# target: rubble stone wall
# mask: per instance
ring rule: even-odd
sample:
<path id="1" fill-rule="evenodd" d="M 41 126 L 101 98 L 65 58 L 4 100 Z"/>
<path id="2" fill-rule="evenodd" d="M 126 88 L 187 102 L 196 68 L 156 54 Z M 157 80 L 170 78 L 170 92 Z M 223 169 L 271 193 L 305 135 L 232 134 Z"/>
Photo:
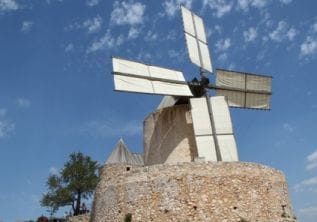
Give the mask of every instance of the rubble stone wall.
<path id="1" fill-rule="evenodd" d="M 140 221 L 149 221 L 166 222 L 172 221 L 231 222 L 235 221 L 252 222 L 296 222 L 288 195 L 287 185 L 284 175 L 280 171 L 261 165 L 253 163 L 231 162 L 192 162 L 175 164 L 155 165 L 144 167 L 121 164 L 106 165 L 100 170 L 101 179 L 96 189 L 91 216 L 91 222 L 122 222 L 131 213 L 133 222 Z"/>
<path id="2" fill-rule="evenodd" d="M 85 215 L 74 216 L 67 219 L 67 222 L 89 222 L 90 218 L 90 214 L 83 214 Z"/>

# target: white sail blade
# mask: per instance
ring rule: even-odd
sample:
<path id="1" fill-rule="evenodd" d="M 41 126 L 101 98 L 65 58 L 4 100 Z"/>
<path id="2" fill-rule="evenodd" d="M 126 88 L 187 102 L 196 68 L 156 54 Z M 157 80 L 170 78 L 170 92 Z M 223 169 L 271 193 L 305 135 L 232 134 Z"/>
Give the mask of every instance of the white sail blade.
<path id="1" fill-rule="evenodd" d="M 269 95 L 262 94 L 250 93 L 246 93 L 246 102 L 245 106 L 246 108 L 263 109 L 270 109 L 270 102 L 271 96 Z"/>
<path id="2" fill-rule="evenodd" d="M 186 33 L 185 34 L 186 41 L 188 52 L 189 57 L 191 61 L 191 62 L 200 67 L 202 66 L 201 61 L 199 54 L 199 50 L 198 46 L 197 41 L 195 38 L 190 35 Z"/>
<path id="3" fill-rule="evenodd" d="M 135 75 L 141 77 L 148 77 L 159 78 L 169 80 L 182 81 L 186 82 L 182 72 L 171 69 L 169 69 L 152 65 L 149 65 L 133 61 L 120 58 L 113 57 L 112 60 L 113 68 L 113 72 L 116 73 L 126 74 L 131 75 Z"/>
<path id="4" fill-rule="evenodd" d="M 202 157 L 207 161 L 217 161 L 217 159 L 214 140 L 212 134 L 212 129 L 211 122 L 208 120 L 210 119 L 206 100 L 205 98 L 191 98 L 190 101 L 191 107 L 191 111 L 194 131 L 196 143 L 198 155 L 198 157 Z"/>
<path id="5" fill-rule="evenodd" d="M 191 98 L 190 101 L 191 107 L 191 111 L 193 122 L 193 124 L 195 135 L 204 135 L 202 136 L 208 135 L 212 135 L 212 129 L 211 122 L 208 120 L 210 119 L 206 100 L 205 98 Z"/>
<path id="6" fill-rule="evenodd" d="M 142 76 L 149 77 L 149 75 L 148 66 L 142 63 L 132 61 L 124 59 L 112 57 L 113 72 L 116 73 L 122 73 L 134 75 L 138 76 Z"/>
<path id="7" fill-rule="evenodd" d="M 213 114 L 215 125 L 216 133 L 222 161 L 238 161 L 238 157 L 236 141 L 235 141 L 232 123 L 228 104 L 224 96 L 217 96 L 215 97 L 211 97 L 210 101 L 211 103 Z"/>
<path id="8" fill-rule="evenodd" d="M 245 83 L 246 83 L 245 78 L 245 74 L 241 73 L 233 72 L 234 71 L 221 70 L 217 69 L 216 78 L 216 85 L 220 87 L 225 87 L 237 89 L 244 90 L 246 86 Z"/>
<path id="9" fill-rule="evenodd" d="M 199 41 L 199 47 L 201 55 L 201 61 L 202 65 L 201 66 L 202 68 L 211 72 L 212 72 L 212 67 L 210 55 L 208 47 L 209 46 Z"/>
<path id="10" fill-rule="evenodd" d="M 120 91 L 132 92 L 147 93 L 154 93 L 154 89 L 151 81 L 147 79 L 144 79 L 132 77 L 128 76 L 114 75 L 114 82 L 115 90 Z"/>
<path id="11" fill-rule="evenodd" d="M 228 104 L 224 96 L 216 96 L 215 97 L 211 97 L 210 101 L 211 103 L 213 114 L 214 121 L 216 132 L 217 135 L 222 134 L 233 134 L 233 130 L 231 118 L 229 109 L 228 108 Z"/>
<path id="12" fill-rule="evenodd" d="M 238 107 L 238 108 L 246 106 L 245 105 L 245 93 L 243 92 L 234 91 L 226 90 L 217 89 L 216 92 L 217 96 L 225 96 L 227 99 L 230 107 Z"/>
<path id="13" fill-rule="evenodd" d="M 193 19 L 195 27 L 196 33 L 196 38 L 197 38 L 204 43 L 207 44 L 207 40 L 204 26 L 203 19 L 195 14 L 193 12 Z"/>
<path id="14" fill-rule="evenodd" d="M 223 161 L 238 161 L 237 147 L 235 141 L 231 119 L 228 104 L 224 96 L 218 96 L 216 97 L 211 97 L 210 100 L 214 122 L 211 122 L 211 119 L 209 115 L 206 98 L 190 98 L 192 119 L 198 155 L 198 157 L 202 157 L 208 161 L 217 161 L 216 148 L 214 137 L 216 137 L 218 142 L 220 154 Z M 212 131 L 212 123 L 216 131 L 215 134 Z"/>
<path id="15" fill-rule="evenodd" d="M 214 140 L 212 135 L 208 135 L 204 136 L 195 136 L 196 144 L 198 153 L 198 157 L 203 157 L 205 161 L 217 161 L 217 157 L 216 152 Z"/>
<path id="16" fill-rule="evenodd" d="M 185 36 L 189 57 L 192 63 L 203 69 L 207 71 L 212 72 L 212 65 L 209 51 L 207 41 L 205 30 L 202 18 L 198 16 L 191 11 L 182 6 L 181 9 L 183 21 Z"/>
<path id="17" fill-rule="evenodd" d="M 247 75 L 246 76 L 246 86 L 247 90 L 256 90 L 270 92 L 272 91 L 272 78 L 267 76 L 248 75 Z"/>
<path id="18" fill-rule="evenodd" d="M 270 102 L 272 91 L 272 77 L 232 71 L 226 70 L 217 70 L 216 85 L 216 94 L 220 96 L 226 96 L 231 107 L 247 108 L 258 109 L 270 109 Z"/>
<path id="19" fill-rule="evenodd" d="M 181 9 L 182 17 L 183 19 L 184 31 L 195 37 L 196 35 L 194 24 L 193 15 L 192 17 L 192 12 L 186 8 L 182 6 Z"/>
<path id="20" fill-rule="evenodd" d="M 222 161 L 239 161 L 238 155 L 236 142 L 234 136 L 235 135 L 217 135 L 218 144 L 219 144 Z"/>
<path id="21" fill-rule="evenodd" d="M 144 64 L 132 61 L 119 58 L 113 58 L 112 61 L 113 65 L 113 69 L 115 90 L 121 91 L 142 93 L 157 94 L 162 95 L 185 96 L 192 96 L 191 90 L 186 83 L 182 72 L 170 69 L 149 65 Z"/>

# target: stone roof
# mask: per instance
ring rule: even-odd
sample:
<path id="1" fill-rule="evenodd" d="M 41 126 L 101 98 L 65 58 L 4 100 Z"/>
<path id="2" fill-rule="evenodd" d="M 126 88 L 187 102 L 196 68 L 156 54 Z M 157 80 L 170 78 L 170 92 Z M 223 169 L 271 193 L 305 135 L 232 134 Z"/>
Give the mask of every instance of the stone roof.
<path id="1" fill-rule="evenodd" d="M 105 164 L 122 163 L 124 163 L 136 165 L 144 165 L 143 156 L 142 154 L 134 153 L 130 152 L 130 151 L 127 146 L 124 142 L 122 138 L 118 141 L 118 142 L 110 155 L 106 161 Z"/>

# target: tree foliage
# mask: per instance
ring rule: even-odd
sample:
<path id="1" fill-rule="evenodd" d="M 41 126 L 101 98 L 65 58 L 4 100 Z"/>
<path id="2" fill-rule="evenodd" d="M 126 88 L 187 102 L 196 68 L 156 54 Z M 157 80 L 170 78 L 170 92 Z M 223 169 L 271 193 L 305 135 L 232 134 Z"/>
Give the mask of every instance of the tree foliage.
<path id="1" fill-rule="evenodd" d="M 71 206 L 75 216 L 80 213 L 80 208 L 82 199 L 87 199 L 92 195 L 95 188 L 97 184 L 98 180 L 97 172 L 98 166 L 97 162 L 92 160 L 89 156 L 84 156 L 81 152 L 75 153 L 70 154 L 69 159 L 64 165 L 64 166 L 58 175 L 50 175 L 47 181 L 48 192 L 44 194 L 41 200 L 41 205 L 44 207 L 48 207 L 53 214 L 61 207 L 66 206 Z"/>

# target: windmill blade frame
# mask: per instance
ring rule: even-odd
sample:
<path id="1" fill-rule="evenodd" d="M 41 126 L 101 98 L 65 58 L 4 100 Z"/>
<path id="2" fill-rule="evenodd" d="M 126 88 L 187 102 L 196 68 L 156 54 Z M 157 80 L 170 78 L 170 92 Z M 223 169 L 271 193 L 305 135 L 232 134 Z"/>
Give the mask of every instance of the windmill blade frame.
<path id="1" fill-rule="evenodd" d="M 198 157 L 202 157 L 208 161 L 218 161 L 220 156 L 221 161 L 238 161 L 237 145 L 235 140 L 229 108 L 227 101 L 224 96 L 210 97 L 211 116 L 212 115 L 214 120 L 210 121 L 206 121 L 206 119 L 209 119 L 210 114 L 208 108 L 207 100 L 204 98 L 191 98 L 190 101 L 193 124 L 194 132 L 198 154 Z"/>
<path id="2" fill-rule="evenodd" d="M 199 16 L 194 13 L 183 6 L 181 6 L 181 10 L 183 23 L 184 31 L 188 53 L 191 62 L 199 67 L 204 70 L 208 71 L 212 73 L 213 71 L 210 53 L 208 47 L 208 45 L 204 26 L 203 19 Z"/>
<path id="3" fill-rule="evenodd" d="M 153 65 L 149 65 L 142 63 L 116 57 L 113 57 L 112 59 L 115 90 L 120 91 L 140 93 L 151 94 L 165 95 L 182 96 L 193 96 L 189 87 L 184 77 L 182 72 Z"/>
<path id="4" fill-rule="evenodd" d="M 216 95 L 223 96 L 227 96 L 230 107 L 239 108 L 270 110 L 271 106 L 270 101 L 272 93 L 272 76 L 261 75 L 250 73 L 221 69 L 216 69 L 216 84 L 210 87 L 216 90 Z"/>

